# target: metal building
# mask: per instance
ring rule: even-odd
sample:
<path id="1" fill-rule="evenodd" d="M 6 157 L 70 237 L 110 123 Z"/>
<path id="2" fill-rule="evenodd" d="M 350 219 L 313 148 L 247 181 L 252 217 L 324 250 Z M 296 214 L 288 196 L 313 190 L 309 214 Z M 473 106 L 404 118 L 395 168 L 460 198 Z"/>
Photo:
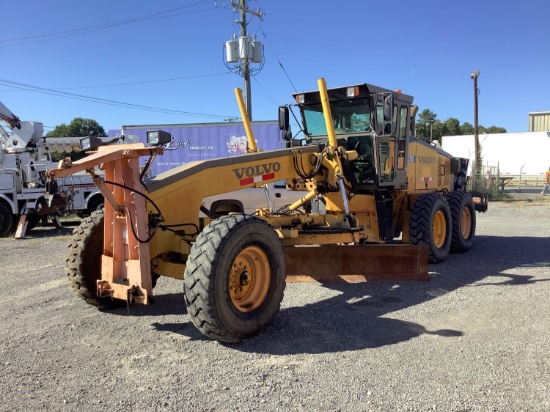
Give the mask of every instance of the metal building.
<path id="1" fill-rule="evenodd" d="M 533 132 L 550 131 L 550 111 L 545 111 L 541 112 L 529 112 L 529 132 Z"/>

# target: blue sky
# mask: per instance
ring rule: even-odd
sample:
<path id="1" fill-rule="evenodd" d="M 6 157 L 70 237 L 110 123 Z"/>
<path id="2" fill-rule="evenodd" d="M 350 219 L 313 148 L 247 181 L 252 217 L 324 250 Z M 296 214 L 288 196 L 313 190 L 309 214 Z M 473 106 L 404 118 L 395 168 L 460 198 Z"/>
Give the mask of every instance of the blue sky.
<path id="1" fill-rule="evenodd" d="M 375 1 L 361 0 L 321 1 L 307 0 L 249 1 L 250 9 L 260 8 L 265 14 L 263 21 L 252 17 L 248 28 L 265 46 L 265 67 L 252 79 L 253 120 L 271 120 L 277 117 L 277 106 L 292 102 L 291 92 L 316 89 L 318 77 L 324 77 L 330 87 L 366 82 L 413 95 L 420 110 L 431 109 L 441 121 L 451 117 L 473 124 L 473 83 L 469 74 L 479 69 L 479 123 L 485 126 L 498 125 L 512 132 L 527 131 L 529 111 L 550 111 L 550 0 Z M 19 0 L 4 3 L 0 39 L 3 61 L 0 79 L 0 100 L 23 120 L 42 121 L 47 129 L 78 117 L 95 118 L 106 130 L 119 128 L 123 125 L 212 122 L 239 115 L 233 89 L 242 86 L 242 78 L 228 71 L 223 62 L 223 43 L 240 30 L 228 0 L 170 0 L 151 2 L 132 0 Z M 51 90 L 114 101 L 191 113 L 168 114 L 150 110 L 140 110 L 57 96 Z M 105 27 L 110 24 L 168 11 L 157 18 Z M 21 84 L 49 89 L 38 93 Z M 88 32 L 74 31 L 89 27 Z"/>

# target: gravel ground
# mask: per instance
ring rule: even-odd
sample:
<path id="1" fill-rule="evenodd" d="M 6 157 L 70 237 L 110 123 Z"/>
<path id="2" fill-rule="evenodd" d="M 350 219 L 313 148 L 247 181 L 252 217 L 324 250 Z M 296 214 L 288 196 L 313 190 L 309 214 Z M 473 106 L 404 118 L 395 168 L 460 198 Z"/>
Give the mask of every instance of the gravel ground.
<path id="1" fill-rule="evenodd" d="M 63 256 L 72 227 L 35 229 L 24 240 L 0 239 L 0 331 L 0 387 L 2 411 L 28 410 L 261 411 L 550 411 L 550 237 L 550 202 L 536 200 L 530 202 L 492 203 L 487 214 L 478 215 L 478 236 L 470 253 L 452 256 L 442 265 L 430 265 L 431 281 L 423 283 L 379 283 L 348 285 L 288 284 L 282 308 L 273 325 L 258 337 L 237 345 L 226 345 L 205 339 L 192 325 L 183 305 L 182 282 L 164 278 L 159 280 L 155 305 L 132 307 L 128 317 L 126 309 L 105 312 L 86 305 L 69 291 L 63 272 Z"/>

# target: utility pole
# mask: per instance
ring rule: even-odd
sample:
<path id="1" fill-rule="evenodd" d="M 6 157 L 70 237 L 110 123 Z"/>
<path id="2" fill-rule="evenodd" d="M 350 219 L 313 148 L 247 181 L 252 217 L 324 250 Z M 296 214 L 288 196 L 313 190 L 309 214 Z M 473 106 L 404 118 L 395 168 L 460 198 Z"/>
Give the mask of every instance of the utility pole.
<path id="1" fill-rule="evenodd" d="M 238 3 L 232 0 L 230 4 L 234 7 L 234 11 L 240 10 L 240 20 L 235 23 L 240 23 L 240 35 L 238 45 L 235 39 L 226 42 L 226 57 L 227 63 L 237 63 L 240 61 L 239 65 L 229 69 L 238 69 L 238 72 L 243 76 L 244 82 L 244 99 L 249 119 L 252 120 L 251 78 L 251 72 L 250 63 L 262 63 L 262 65 L 259 70 L 263 67 L 263 48 L 261 42 L 249 38 L 247 31 L 247 14 L 253 15 L 263 20 L 263 12 L 259 10 L 250 10 L 247 5 L 247 0 L 238 0 Z"/>
<path id="2" fill-rule="evenodd" d="M 480 71 L 476 70 L 471 75 L 471 77 L 474 81 L 474 129 L 475 149 L 474 172 L 474 176 L 476 180 L 474 180 L 474 185 L 477 180 L 481 174 L 481 166 L 480 162 L 481 158 L 478 130 L 478 97 L 479 91 L 477 85 L 477 80 L 480 74 Z"/>
<path id="3" fill-rule="evenodd" d="M 250 65 L 248 59 L 243 59 L 242 69 L 243 73 L 244 85 L 244 99 L 250 121 L 252 121 L 252 108 L 251 95 L 250 72 Z M 247 36 L 247 27 L 246 14 L 247 10 L 246 5 L 246 0 L 239 0 L 239 4 L 241 21 L 241 29 L 240 34 L 243 38 Z"/>

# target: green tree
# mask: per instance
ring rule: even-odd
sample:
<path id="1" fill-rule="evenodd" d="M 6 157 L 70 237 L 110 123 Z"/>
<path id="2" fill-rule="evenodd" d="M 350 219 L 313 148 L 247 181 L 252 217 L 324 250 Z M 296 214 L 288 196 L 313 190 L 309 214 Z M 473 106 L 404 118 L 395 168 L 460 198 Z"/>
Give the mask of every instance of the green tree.
<path id="1" fill-rule="evenodd" d="M 432 111 L 428 109 L 424 109 L 418 116 L 416 123 L 416 136 L 427 141 L 436 140 L 441 140 L 442 136 L 461 135 L 474 135 L 474 129 L 473 125 L 467 122 L 460 124 L 460 121 L 456 118 L 451 117 L 443 121 L 438 120 L 436 114 Z M 495 126 L 494 125 L 487 128 L 481 125 L 478 125 L 478 134 L 495 133 L 507 133 L 506 128 Z"/>
<path id="2" fill-rule="evenodd" d="M 441 143 L 441 137 L 445 135 L 448 135 L 446 123 L 437 120 L 430 126 L 431 130 L 427 130 L 431 137 L 431 140 L 439 140 Z M 428 140 L 430 140 L 429 137 Z"/>
<path id="3" fill-rule="evenodd" d="M 460 122 L 458 119 L 454 118 L 450 117 L 452 118 L 448 118 L 445 122 L 445 134 L 448 135 L 461 135 Z"/>
<path id="4" fill-rule="evenodd" d="M 437 115 L 433 112 L 428 109 L 424 109 L 419 115 L 418 120 L 416 123 L 416 135 L 422 138 L 427 141 L 430 141 L 430 131 L 433 136 L 433 125 L 436 121 Z"/>
<path id="5" fill-rule="evenodd" d="M 103 137 L 107 136 L 103 127 L 95 120 L 78 117 L 75 117 L 68 125 L 63 123 L 58 125 L 51 131 L 47 133 L 46 137 L 83 137 L 92 136 Z M 76 153 L 76 152 L 67 153 L 66 151 L 61 153 L 52 153 L 52 160 L 57 161 L 69 157 L 74 161 L 84 157 L 86 153 L 80 152 Z"/>
<path id="6" fill-rule="evenodd" d="M 474 133 L 474 129 L 473 125 L 467 122 L 465 122 L 461 125 L 460 126 L 460 133 L 458 134 L 465 135 L 473 135 Z"/>
<path id="7" fill-rule="evenodd" d="M 78 117 L 76 117 L 67 125 L 63 123 L 57 126 L 51 131 L 47 133 L 47 137 L 78 137 L 95 136 L 102 137 L 107 136 L 103 127 L 95 120 Z"/>
<path id="8" fill-rule="evenodd" d="M 486 133 L 490 134 L 497 133 L 507 133 L 506 129 L 502 127 L 498 127 L 493 125 L 494 126 L 491 126 L 486 129 Z"/>

